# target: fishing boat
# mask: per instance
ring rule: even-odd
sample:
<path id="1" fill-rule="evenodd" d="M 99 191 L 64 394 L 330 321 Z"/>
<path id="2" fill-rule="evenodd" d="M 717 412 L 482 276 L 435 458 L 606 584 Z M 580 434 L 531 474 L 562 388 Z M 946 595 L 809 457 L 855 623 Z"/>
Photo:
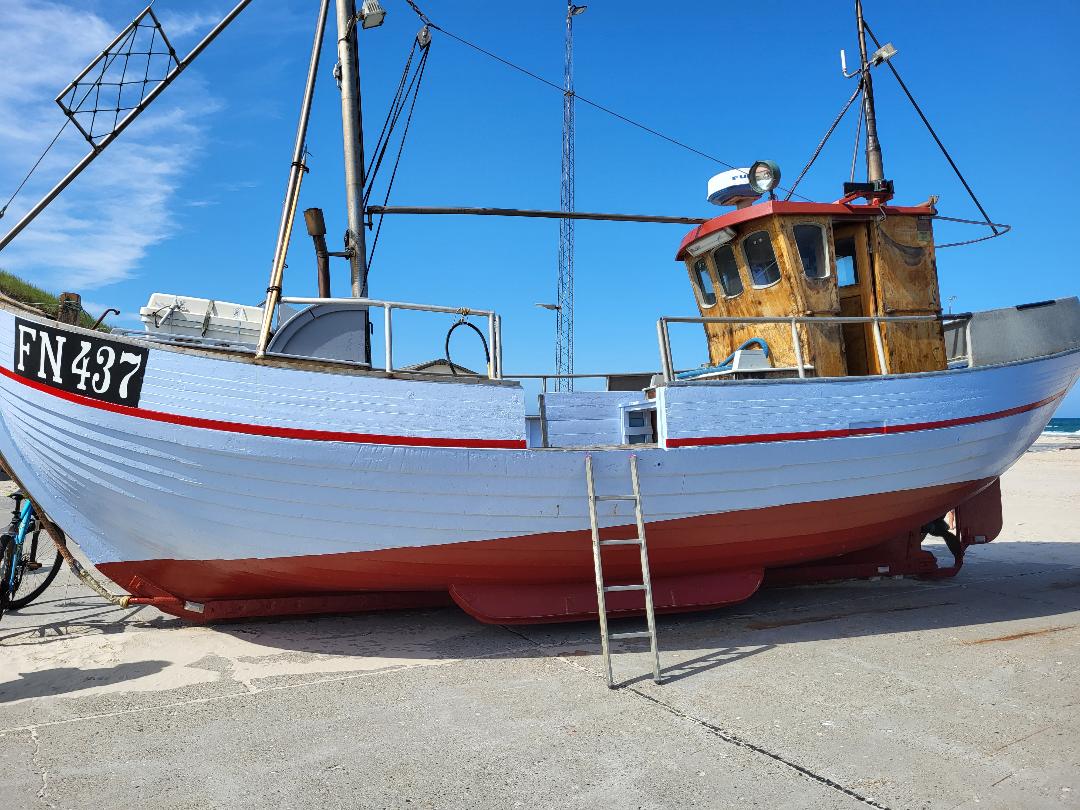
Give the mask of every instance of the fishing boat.
<path id="1" fill-rule="evenodd" d="M 696 312 L 657 321 L 658 358 L 635 363 L 655 373 L 604 375 L 607 391 L 545 391 L 531 415 L 522 380 L 503 373 L 502 321 L 496 311 L 452 301 L 432 305 L 380 300 L 367 291 L 365 217 L 395 212 L 365 204 L 356 53 L 358 30 L 377 25 L 384 10 L 374 1 L 321 0 L 269 288 L 263 306 L 246 308 L 183 295 L 158 295 L 144 311 L 145 332 L 102 332 L 56 322 L 0 301 L 0 455 L 60 545 L 73 542 L 101 574 L 125 591 L 124 604 L 149 604 L 194 621 L 455 603 L 482 622 L 558 622 L 624 613 L 691 611 L 741 602 L 765 585 L 860 577 L 953 575 L 970 545 L 992 541 L 1001 528 L 999 477 L 1032 445 L 1080 374 L 1080 300 L 1067 298 L 976 313 L 943 314 L 938 286 L 935 201 L 899 205 L 883 170 L 870 71 L 891 61 L 891 45 L 870 53 L 859 3 L 858 104 L 866 131 L 867 180 L 844 183 L 832 201 L 779 200 L 780 167 L 765 159 L 710 179 L 708 200 L 731 210 L 685 220 L 692 228 L 672 252 L 687 274 Z M 244 0 L 185 58 L 178 57 L 149 7 L 59 97 L 93 149 L 0 243 L 1 250 L 249 4 Z M 336 15 L 349 231 L 342 251 L 328 251 L 320 212 L 304 212 L 315 249 L 319 296 L 283 294 L 285 258 L 297 211 L 313 88 L 331 5 Z M 172 68 L 103 134 L 86 125 L 78 96 L 137 35 L 153 31 Z M 393 315 L 403 310 L 452 314 L 484 340 L 488 368 L 475 372 L 447 361 L 407 369 L 394 367 Z M 706 362 L 696 369 L 675 367 L 668 330 L 673 323 L 700 325 Z M 332 298 L 325 269 L 334 255 L 349 263 L 353 296 Z M 630 216 L 484 209 L 473 213 L 608 219 Z M 922 545 L 929 533 L 945 537 L 955 558 L 949 566 Z M 423 53 L 441 29 L 424 16 L 414 49 Z"/>

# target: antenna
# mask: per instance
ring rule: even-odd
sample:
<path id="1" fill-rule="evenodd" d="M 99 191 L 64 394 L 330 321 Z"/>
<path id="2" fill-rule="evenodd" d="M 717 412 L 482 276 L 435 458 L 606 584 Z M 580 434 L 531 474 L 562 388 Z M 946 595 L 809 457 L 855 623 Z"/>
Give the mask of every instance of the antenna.
<path id="1" fill-rule="evenodd" d="M 556 375 L 556 391 L 573 391 L 574 379 L 570 376 L 574 371 L 574 219 L 569 217 L 560 220 L 556 317 Z M 564 89 L 561 188 L 560 207 L 563 212 L 573 212 L 575 208 L 575 98 L 573 86 L 573 18 L 585 11 L 586 6 L 573 4 L 572 0 L 567 0 L 564 64 Z"/>

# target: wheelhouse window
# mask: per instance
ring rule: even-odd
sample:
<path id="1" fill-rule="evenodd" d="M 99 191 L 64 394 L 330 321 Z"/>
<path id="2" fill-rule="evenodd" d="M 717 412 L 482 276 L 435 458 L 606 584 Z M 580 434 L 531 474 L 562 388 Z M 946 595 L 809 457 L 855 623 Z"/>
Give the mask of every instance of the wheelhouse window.
<path id="1" fill-rule="evenodd" d="M 753 232 L 743 240 L 742 247 L 745 259 L 750 271 L 752 282 L 755 287 L 767 287 L 780 281 L 780 271 L 768 231 Z"/>
<path id="2" fill-rule="evenodd" d="M 859 283 L 857 268 L 855 261 L 856 246 L 854 238 L 836 239 L 837 282 L 839 286 L 852 286 Z"/>
<path id="3" fill-rule="evenodd" d="M 795 240 L 805 275 L 808 279 L 822 279 L 828 276 L 828 261 L 825 229 L 819 225 L 809 224 L 800 224 L 793 227 Z"/>
<path id="4" fill-rule="evenodd" d="M 725 296 L 729 298 L 733 298 L 741 294 L 744 288 L 739 272 L 733 247 L 725 244 L 713 252 L 713 259 L 719 281 Z"/>
<path id="5" fill-rule="evenodd" d="M 693 266 L 693 275 L 696 288 L 703 307 L 710 307 L 715 306 L 717 300 L 715 288 L 705 259 L 701 258 L 696 261 Z"/>

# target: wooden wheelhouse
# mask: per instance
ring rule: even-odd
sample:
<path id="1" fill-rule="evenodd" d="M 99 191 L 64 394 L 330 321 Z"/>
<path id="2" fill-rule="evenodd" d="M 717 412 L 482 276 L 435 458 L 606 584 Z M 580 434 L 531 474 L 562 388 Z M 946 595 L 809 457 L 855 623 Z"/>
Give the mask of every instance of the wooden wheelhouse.
<path id="1" fill-rule="evenodd" d="M 676 258 L 685 262 L 702 317 L 733 317 L 940 316 L 941 310 L 933 240 L 933 206 L 902 207 L 879 204 L 855 204 L 843 200 L 831 204 L 770 201 L 747 206 L 707 221 L 684 237 Z M 798 330 L 805 374 L 821 377 L 931 371 L 946 369 L 945 343 L 940 321 L 880 323 L 882 351 L 878 354 L 873 324 L 809 323 Z M 756 337 L 767 345 L 773 369 L 797 368 L 791 323 L 705 323 L 711 368 L 727 364 L 735 351 Z"/>

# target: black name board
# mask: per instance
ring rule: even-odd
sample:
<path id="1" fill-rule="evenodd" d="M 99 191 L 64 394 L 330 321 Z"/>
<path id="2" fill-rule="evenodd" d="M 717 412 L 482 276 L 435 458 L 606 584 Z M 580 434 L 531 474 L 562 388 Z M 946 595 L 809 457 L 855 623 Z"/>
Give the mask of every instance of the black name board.
<path id="1" fill-rule="evenodd" d="M 17 375 L 32 381 L 68 392 L 115 404 L 135 407 L 139 404 L 148 354 L 148 349 L 95 336 L 90 337 L 15 318 L 14 369 Z"/>

